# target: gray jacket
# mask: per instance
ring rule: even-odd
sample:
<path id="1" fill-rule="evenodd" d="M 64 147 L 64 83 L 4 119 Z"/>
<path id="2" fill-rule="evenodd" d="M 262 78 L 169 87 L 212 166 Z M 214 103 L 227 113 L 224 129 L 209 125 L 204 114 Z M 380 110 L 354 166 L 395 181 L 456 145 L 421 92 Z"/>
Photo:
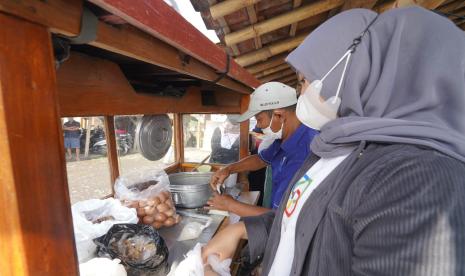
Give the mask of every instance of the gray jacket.
<path id="1" fill-rule="evenodd" d="M 465 275 L 465 164 L 435 151 L 408 145 L 392 145 L 370 144 L 367 147 L 363 141 L 357 149 L 342 162 L 313 192 L 303 206 L 297 222 L 294 258 L 291 275 L 322 275 L 326 276 L 351 275 Z M 271 212 L 261 216 L 244 218 L 249 239 L 251 262 L 263 258 L 263 275 L 267 275 L 273 262 L 274 256 L 279 244 L 283 208 L 285 204 L 281 203 L 281 207 L 276 213 Z M 311 155 L 289 183 L 294 183 L 303 176 L 318 158 Z M 287 201 L 292 184 L 284 195 L 283 202 Z"/>

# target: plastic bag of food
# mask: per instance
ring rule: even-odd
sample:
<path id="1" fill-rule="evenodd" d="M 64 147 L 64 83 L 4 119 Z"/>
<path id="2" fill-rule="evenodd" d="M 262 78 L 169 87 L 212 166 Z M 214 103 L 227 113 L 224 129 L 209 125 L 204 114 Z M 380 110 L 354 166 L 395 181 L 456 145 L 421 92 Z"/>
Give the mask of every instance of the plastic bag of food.
<path id="1" fill-rule="evenodd" d="M 95 256 L 96 251 L 96 247 L 92 240 L 103 235 L 115 224 L 120 223 L 138 223 L 138 218 L 134 209 L 128 208 L 122 205 L 120 201 L 112 198 L 102 200 L 98 199 L 91 199 L 75 203 L 72 207 L 72 213 L 74 230 L 79 263 L 84 262 Z"/>
<path id="2" fill-rule="evenodd" d="M 118 177 L 116 181 L 114 186 L 115 194 L 115 198 L 127 201 L 133 201 L 148 200 L 159 194 L 163 191 L 169 191 L 169 184 L 170 184 L 168 176 L 164 170 L 159 171 L 147 170 L 149 171 L 136 172 L 122 176 Z"/>
<path id="3" fill-rule="evenodd" d="M 175 271 L 174 276 L 202 276 L 211 274 L 223 276 L 231 276 L 230 271 L 231 259 L 227 259 L 220 261 L 217 255 L 209 255 L 207 258 L 207 265 L 204 265 L 202 260 L 201 251 L 203 244 L 197 243 L 194 248 L 187 253 L 185 259 L 177 266 Z"/>
<path id="4" fill-rule="evenodd" d="M 169 269 L 167 261 L 168 259 L 168 249 L 163 239 L 153 227 L 145 225 L 133 224 L 116 224 L 109 230 L 107 234 L 94 240 L 98 248 L 97 253 L 99 257 L 115 258 L 120 259 L 128 274 L 132 276 L 163 276 L 167 274 Z"/>
<path id="5" fill-rule="evenodd" d="M 126 270 L 125 270 L 123 265 L 120 264 L 121 261 L 119 259 L 115 259 L 111 260 L 107 258 L 94 258 L 79 265 L 80 276 L 99 276 L 103 275 L 110 276 L 127 276 Z"/>
<path id="6" fill-rule="evenodd" d="M 166 173 L 163 171 L 156 172 L 152 171 L 145 171 L 147 172 L 135 173 L 118 178 L 115 184 L 115 194 L 117 198 L 121 199 L 124 205 L 137 210 L 137 214 L 141 222 L 148 225 L 151 225 L 157 229 L 164 227 L 169 227 L 179 222 L 181 218 L 176 212 L 169 188 L 169 179 Z"/>

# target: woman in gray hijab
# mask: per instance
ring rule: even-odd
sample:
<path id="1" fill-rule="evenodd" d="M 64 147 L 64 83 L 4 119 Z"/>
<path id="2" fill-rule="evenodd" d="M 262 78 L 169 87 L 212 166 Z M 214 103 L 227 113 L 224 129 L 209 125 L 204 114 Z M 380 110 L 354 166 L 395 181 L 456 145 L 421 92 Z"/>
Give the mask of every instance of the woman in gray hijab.
<path id="1" fill-rule="evenodd" d="M 419 7 L 388 11 L 378 16 L 370 10 L 351 10 L 337 15 L 320 26 L 286 59 L 305 80 L 299 101 L 301 121 L 305 124 L 321 126 L 321 134 L 312 141 L 311 148 L 313 153 L 295 176 L 278 210 L 258 217 L 249 217 L 218 234 L 203 250 L 204 257 L 210 254 L 219 254 L 221 259 L 229 257 L 240 239 L 248 237 L 252 262 L 263 259 L 263 275 L 465 275 L 465 34 L 449 20 Z M 338 60 L 342 61 L 329 75 L 325 76 Z M 303 183 L 308 183 L 304 190 L 299 190 Z M 334 104 L 335 110 L 324 104 Z"/>

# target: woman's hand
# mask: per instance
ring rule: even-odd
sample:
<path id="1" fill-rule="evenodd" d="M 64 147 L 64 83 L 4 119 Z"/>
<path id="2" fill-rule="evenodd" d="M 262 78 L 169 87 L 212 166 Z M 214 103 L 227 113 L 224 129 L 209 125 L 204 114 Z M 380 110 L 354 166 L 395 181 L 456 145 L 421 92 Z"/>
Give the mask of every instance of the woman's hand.
<path id="1" fill-rule="evenodd" d="M 213 196 L 207 201 L 207 205 L 209 205 L 204 208 L 209 209 L 213 209 L 225 211 L 230 211 L 230 206 L 236 201 L 229 195 L 221 195 L 216 192 L 213 192 Z"/>
<path id="2" fill-rule="evenodd" d="M 216 234 L 202 249 L 202 258 L 205 264 L 207 261 L 207 257 L 214 254 L 218 255 L 221 262 L 225 259 L 232 258 L 234 254 L 241 239 L 246 239 L 247 237 L 246 228 L 244 222 L 239 222 L 235 224 L 230 225 L 221 231 Z"/>
<path id="3" fill-rule="evenodd" d="M 224 180 L 230 175 L 230 170 L 228 166 L 226 166 L 219 170 L 214 173 L 210 181 L 210 185 L 215 192 L 217 188 L 217 185 L 219 185 L 223 184 Z"/>

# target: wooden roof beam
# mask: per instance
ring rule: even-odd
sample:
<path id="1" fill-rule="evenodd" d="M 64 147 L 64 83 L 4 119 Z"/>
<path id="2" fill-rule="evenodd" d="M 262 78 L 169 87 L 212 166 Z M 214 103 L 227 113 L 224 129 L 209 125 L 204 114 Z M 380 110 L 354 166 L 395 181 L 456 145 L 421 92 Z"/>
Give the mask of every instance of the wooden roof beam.
<path id="1" fill-rule="evenodd" d="M 254 5 L 252 5 L 245 8 L 247 9 L 247 13 L 249 17 L 249 20 L 251 24 L 255 24 L 258 21 Z M 255 48 L 258 49 L 262 48 L 262 44 L 260 36 L 258 36 L 254 38 L 254 40 Z"/>
<path id="2" fill-rule="evenodd" d="M 434 9 L 438 7 L 443 3 L 446 1 L 444 0 L 397 0 L 397 4 L 396 7 L 405 7 L 414 5 L 418 5 L 428 9 Z"/>
<path id="3" fill-rule="evenodd" d="M 226 34 L 230 33 L 231 31 L 228 25 L 228 24 L 224 18 L 225 17 L 218 17 L 216 19 L 223 30 L 223 33 Z M 234 56 L 236 56 L 240 54 L 238 47 L 236 45 L 232 45 L 230 48 L 233 55 Z M 209 4 L 212 5 L 216 4 L 218 2 L 215 0 L 208 0 Z"/>
<path id="4" fill-rule="evenodd" d="M 372 9 L 376 3 L 378 1 L 376 0 L 346 0 L 342 9 L 343 11 L 346 10 L 355 8 L 359 8 Z"/>
<path id="5" fill-rule="evenodd" d="M 297 76 L 294 71 L 293 74 L 291 74 L 287 76 L 282 77 L 274 80 L 275 81 L 284 83 L 293 81 L 294 79 L 296 82 L 297 78 Z"/>
<path id="6" fill-rule="evenodd" d="M 256 74 L 255 75 L 256 78 L 262 78 L 268 75 L 270 75 L 277 72 L 287 69 L 291 68 L 290 67 L 287 63 L 285 63 L 278 66 L 262 71 Z"/>
<path id="7" fill-rule="evenodd" d="M 290 28 L 290 33 L 288 34 L 292 37 L 295 36 L 297 29 L 298 22 L 296 22 L 292 24 Z M 293 8 L 295 9 L 301 6 L 302 2 L 302 0 L 294 0 L 293 3 Z"/>
<path id="8" fill-rule="evenodd" d="M 227 0 L 220 3 L 214 5 L 210 7 L 210 13 L 213 19 L 216 19 L 225 16 L 241 9 L 255 4 L 261 1 L 262 0 Z"/>
<path id="9" fill-rule="evenodd" d="M 258 23 L 233 33 L 227 34 L 224 38 L 226 45 L 232 45 L 259 36 L 300 21 L 327 11 L 344 4 L 344 0 L 321 0 L 308 5 L 307 5 L 289 12 Z"/>
<path id="10" fill-rule="evenodd" d="M 373 9 L 376 12 L 380 14 L 395 7 L 397 0 L 391 0 L 391 1 L 383 3 L 383 4 L 375 6 Z"/>
<path id="11" fill-rule="evenodd" d="M 251 74 L 255 74 L 264 70 L 266 70 L 275 67 L 284 63 L 285 63 L 285 59 L 287 56 L 287 54 L 281 54 L 263 62 L 252 66 L 246 67 L 246 71 L 247 69 Z"/>
<path id="12" fill-rule="evenodd" d="M 293 49 L 300 45 L 307 35 L 308 34 L 304 34 L 293 38 L 284 40 L 273 44 L 258 50 L 239 56 L 235 60 L 238 64 L 242 66 L 246 66 L 251 65 L 260 61 L 268 59 L 270 57 Z"/>
<path id="13" fill-rule="evenodd" d="M 290 75 L 295 75 L 295 73 L 292 69 L 288 69 L 286 70 L 280 71 L 276 73 L 269 75 L 260 79 L 259 80 L 263 83 L 264 83 L 275 80 L 285 77 L 289 76 Z"/>
<path id="14" fill-rule="evenodd" d="M 438 7 L 438 9 L 440 12 L 449 13 L 453 12 L 455 10 L 459 9 L 463 7 L 465 7 L 465 1 L 459 0 L 449 3 L 443 5 Z"/>

